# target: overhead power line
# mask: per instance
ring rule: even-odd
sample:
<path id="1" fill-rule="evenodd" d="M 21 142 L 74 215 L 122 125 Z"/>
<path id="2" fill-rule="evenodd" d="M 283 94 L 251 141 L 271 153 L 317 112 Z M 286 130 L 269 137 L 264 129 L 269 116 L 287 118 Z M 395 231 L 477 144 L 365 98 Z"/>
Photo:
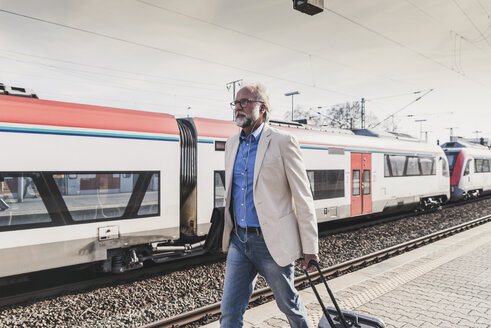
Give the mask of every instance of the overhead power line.
<path id="1" fill-rule="evenodd" d="M 218 89 L 214 89 L 200 85 L 193 85 L 177 84 L 177 82 L 150 80 L 136 77 L 132 77 L 110 74 L 106 72 L 101 72 L 85 70 L 77 68 L 70 67 L 66 67 L 50 64 L 34 61 L 25 60 L 16 58 L 12 58 L 0 55 L 0 58 L 7 60 L 47 67 L 61 71 L 68 71 L 72 73 L 84 73 L 98 78 L 104 76 L 112 78 L 145 82 L 153 84 L 169 85 L 174 86 L 179 86 L 185 88 L 205 89 L 213 91 L 218 91 Z M 184 83 L 189 83 L 189 81 L 180 80 L 179 83 L 186 82 Z M 119 72 L 123 72 L 125 71 L 114 70 Z"/>
<path id="2" fill-rule="evenodd" d="M 383 75 L 368 71 L 362 67 L 357 67 L 353 66 L 327 58 L 318 54 L 311 53 L 302 49 L 297 48 L 268 39 L 262 37 L 238 30 L 234 28 L 213 22 L 172 9 L 168 8 L 142 0 L 136 0 L 136 1 L 148 6 L 149 6 L 193 20 L 221 29 L 257 40 L 261 41 L 268 44 L 307 56 L 311 67 L 312 73 L 313 75 L 312 64 L 312 58 L 318 59 L 337 65 L 343 66 L 360 72 L 360 71 L 377 77 L 392 81 L 401 82 L 395 79 L 389 78 Z M 403 82 L 407 83 L 409 82 L 405 81 Z M 315 85 L 315 82 L 312 83 Z M 313 82 L 314 78 L 312 78 Z"/>
<path id="3" fill-rule="evenodd" d="M 418 91 L 411 92 L 400 94 L 387 96 L 372 98 L 365 99 L 368 101 L 370 101 L 384 99 L 392 98 L 404 96 L 415 94 L 419 94 L 428 90 L 420 90 Z"/>
<path id="4" fill-rule="evenodd" d="M 452 72 L 456 73 L 467 79 L 484 87 L 489 87 L 483 83 L 474 80 L 465 75 L 438 61 L 425 54 L 413 49 L 406 45 L 383 34 L 354 20 L 331 9 L 325 7 L 324 10 L 330 12 L 335 15 L 344 19 L 359 27 L 372 33 L 387 41 L 388 41 L 405 49 L 416 54 L 425 59 Z"/>
<path id="5" fill-rule="evenodd" d="M 174 77 L 158 75 L 119 69 L 77 62 L 64 59 L 36 55 L 5 49 L 0 48 L 0 52 L 5 52 L 18 55 L 35 58 L 58 62 L 67 64 L 80 66 L 87 67 L 109 71 L 122 73 L 134 75 L 143 76 L 158 79 L 164 79 L 186 83 L 202 85 L 217 87 L 217 90 L 221 88 L 221 85 L 191 80 L 182 79 Z"/>
<path id="6" fill-rule="evenodd" d="M 0 12 L 48 24 L 72 30 L 89 34 L 103 38 L 117 41 L 157 51 L 194 60 L 228 68 L 246 72 L 294 84 L 310 87 L 344 96 L 354 97 L 356 96 L 331 89 L 316 86 L 303 82 L 280 77 L 257 71 L 208 59 L 171 50 L 134 41 L 129 40 L 114 36 L 98 32 L 72 26 L 47 20 L 2 9 L 0 9 Z"/>
<path id="7" fill-rule="evenodd" d="M 408 107 L 414 103 L 418 101 L 428 94 L 434 90 L 432 89 L 430 89 L 424 94 L 420 96 L 403 107 L 387 117 L 372 127 L 374 128 L 395 115 Z"/>
<path id="8" fill-rule="evenodd" d="M 159 93 L 160 94 L 166 94 L 170 96 L 176 96 L 186 98 L 190 98 L 211 103 L 216 102 L 220 98 L 213 98 L 205 96 L 199 95 L 195 96 L 191 94 L 182 94 L 167 92 L 160 89 L 159 90 L 146 88 L 144 89 L 135 87 L 120 83 L 99 83 L 104 80 L 98 79 L 94 79 L 94 76 L 90 77 L 84 76 L 79 73 L 72 76 L 87 81 L 87 80 L 98 83 L 102 86 L 107 88 L 114 89 L 118 89 L 125 90 L 133 92 L 137 92 L 153 94 Z M 78 80 L 70 80 L 58 78 L 50 76 L 16 72 L 6 71 L 2 69 L 0 72 L 11 74 L 24 76 L 28 76 L 40 79 L 48 79 L 73 83 L 77 84 L 82 82 Z M 86 81 L 82 83 L 86 85 Z M 53 68 L 48 67 L 49 70 Z"/>
<path id="9" fill-rule="evenodd" d="M 417 5 L 411 0 L 404 0 L 425 16 L 429 18 L 436 23 L 444 28 L 449 30 L 451 34 L 454 34 L 458 36 L 463 40 L 467 42 L 471 45 L 475 47 L 477 49 L 483 51 L 480 47 L 476 46 L 476 40 L 471 39 L 462 35 L 454 30 L 451 26 L 449 26 L 433 16 L 426 11 L 424 9 Z M 486 30 L 490 29 L 491 28 L 491 24 L 490 24 Z"/>
<path id="10" fill-rule="evenodd" d="M 491 46 L 491 43 L 481 30 L 478 28 L 474 22 L 469 16 L 463 9 L 456 0 L 452 0 L 453 2 L 465 16 L 473 26 L 476 30 L 481 36 L 486 43 L 490 46 Z"/>

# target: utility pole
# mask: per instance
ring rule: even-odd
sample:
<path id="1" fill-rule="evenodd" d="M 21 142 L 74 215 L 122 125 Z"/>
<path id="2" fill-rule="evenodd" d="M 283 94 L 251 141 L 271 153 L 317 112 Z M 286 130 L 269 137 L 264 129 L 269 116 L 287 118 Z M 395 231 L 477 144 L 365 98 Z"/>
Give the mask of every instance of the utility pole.
<path id="1" fill-rule="evenodd" d="M 428 120 L 424 119 L 418 119 L 420 120 L 415 120 L 415 122 L 419 122 L 420 124 L 420 135 L 419 139 L 421 142 L 422 138 L 422 123 Z"/>
<path id="2" fill-rule="evenodd" d="M 428 133 L 431 133 L 433 131 L 423 131 L 425 134 L 425 142 L 428 143 Z"/>
<path id="3" fill-rule="evenodd" d="M 365 127 L 365 100 L 363 97 L 361 100 L 361 129 L 364 129 Z"/>
<path id="4" fill-rule="evenodd" d="M 235 90 L 236 91 L 235 85 L 238 84 L 238 86 L 241 86 L 243 79 L 238 79 L 240 80 L 237 80 L 229 82 L 226 84 L 227 90 L 230 90 L 231 87 L 233 87 L 233 97 L 232 101 L 235 101 L 236 94 Z M 232 113 L 233 117 L 233 121 L 235 121 L 235 114 L 234 112 Z"/>
<path id="5" fill-rule="evenodd" d="M 457 127 L 449 127 L 445 128 L 450 130 L 450 137 L 449 141 L 454 141 L 452 140 L 453 138 L 453 129 L 455 128 L 459 128 Z"/>
<path id="6" fill-rule="evenodd" d="M 473 131 L 473 133 L 476 133 L 476 142 L 479 143 L 479 139 L 478 134 L 482 132 L 482 131 L 475 130 L 477 131 Z"/>
<path id="7" fill-rule="evenodd" d="M 291 119 L 293 123 L 294 104 L 293 100 L 294 96 L 294 95 L 298 95 L 300 93 L 297 91 L 291 91 L 293 92 L 285 93 L 285 96 L 291 96 L 292 102 L 292 119 Z"/>

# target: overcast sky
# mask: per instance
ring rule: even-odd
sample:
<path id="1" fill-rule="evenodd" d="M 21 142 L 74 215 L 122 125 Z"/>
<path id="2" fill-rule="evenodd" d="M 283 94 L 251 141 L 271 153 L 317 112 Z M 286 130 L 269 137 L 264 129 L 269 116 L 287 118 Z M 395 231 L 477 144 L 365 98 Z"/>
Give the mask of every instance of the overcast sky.
<path id="1" fill-rule="evenodd" d="M 274 118 L 281 119 L 291 110 L 291 98 L 283 95 L 294 90 L 301 93 L 294 98 L 295 108 L 328 108 L 336 104 L 365 98 L 367 110 L 381 120 L 407 106 L 394 117 L 401 130 L 419 138 L 420 130 L 429 131 L 429 141 L 447 141 L 450 127 L 454 127 L 454 134 L 468 137 L 491 136 L 491 0 L 325 0 L 323 13 L 311 16 L 293 10 L 291 0 L 93 0 L 0 0 L 0 83 L 34 89 L 44 99 L 162 112 L 182 117 L 187 115 L 231 120 L 232 113 L 228 104 L 232 99 L 232 90 L 227 90 L 226 83 L 240 79 L 263 83 L 270 91 Z M 412 104 L 417 97 L 425 94 L 429 89 L 434 90 Z M 414 120 L 425 120 L 421 125 Z"/>

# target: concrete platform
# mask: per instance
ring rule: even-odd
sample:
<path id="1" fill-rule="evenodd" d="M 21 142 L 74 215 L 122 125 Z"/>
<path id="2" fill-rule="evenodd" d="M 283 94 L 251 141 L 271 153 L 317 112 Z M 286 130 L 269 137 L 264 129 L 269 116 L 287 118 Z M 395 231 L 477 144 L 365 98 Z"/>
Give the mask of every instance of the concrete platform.
<path id="1" fill-rule="evenodd" d="M 479 328 L 491 327 L 491 223 L 485 224 L 366 268 L 329 281 L 330 286 L 342 308 L 374 316 L 384 321 L 387 327 L 409 328 L 416 327 L 442 327 Z M 274 301 L 249 310 L 245 314 L 245 327 L 289 327 L 286 317 L 281 313 Z M 312 291 L 308 289 L 300 292 L 303 301 L 307 309 L 311 327 L 316 327 L 322 315 L 322 311 Z M 318 289 L 327 305 L 331 304 L 323 285 L 319 285 Z M 218 321 L 204 326 L 208 328 L 220 327 Z"/>

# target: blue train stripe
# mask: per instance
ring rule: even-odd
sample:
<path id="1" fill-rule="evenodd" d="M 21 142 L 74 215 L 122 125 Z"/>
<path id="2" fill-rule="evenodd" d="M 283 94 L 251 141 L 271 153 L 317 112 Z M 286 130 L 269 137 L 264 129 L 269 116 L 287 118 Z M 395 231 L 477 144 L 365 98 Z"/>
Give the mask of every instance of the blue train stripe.
<path id="1" fill-rule="evenodd" d="M 197 142 L 200 143 L 206 143 L 213 144 L 214 142 L 214 140 L 206 139 L 198 138 Z"/>
<path id="2" fill-rule="evenodd" d="M 437 154 L 433 153 L 422 153 L 406 152 L 383 150 L 362 149 L 352 148 L 341 148 L 345 151 L 349 152 L 372 153 L 378 153 L 395 155 L 414 156 L 434 156 Z M 330 148 L 327 146 L 303 145 L 300 145 L 301 150 L 302 149 L 319 150 L 327 150 Z M 330 147 L 339 149 L 339 147 L 333 146 Z"/>
<path id="3" fill-rule="evenodd" d="M 40 134 L 63 135 L 74 136 L 97 137 L 112 138 L 135 139 L 147 140 L 168 141 L 179 141 L 179 137 L 159 136 L 154 136 L 136 135 L 117 133 L 90 132 L 80 131 L 59 130 L 47 129 L 25 128 L 17 127 L 0 127 L 1 132 L 21 133 Z"/>

